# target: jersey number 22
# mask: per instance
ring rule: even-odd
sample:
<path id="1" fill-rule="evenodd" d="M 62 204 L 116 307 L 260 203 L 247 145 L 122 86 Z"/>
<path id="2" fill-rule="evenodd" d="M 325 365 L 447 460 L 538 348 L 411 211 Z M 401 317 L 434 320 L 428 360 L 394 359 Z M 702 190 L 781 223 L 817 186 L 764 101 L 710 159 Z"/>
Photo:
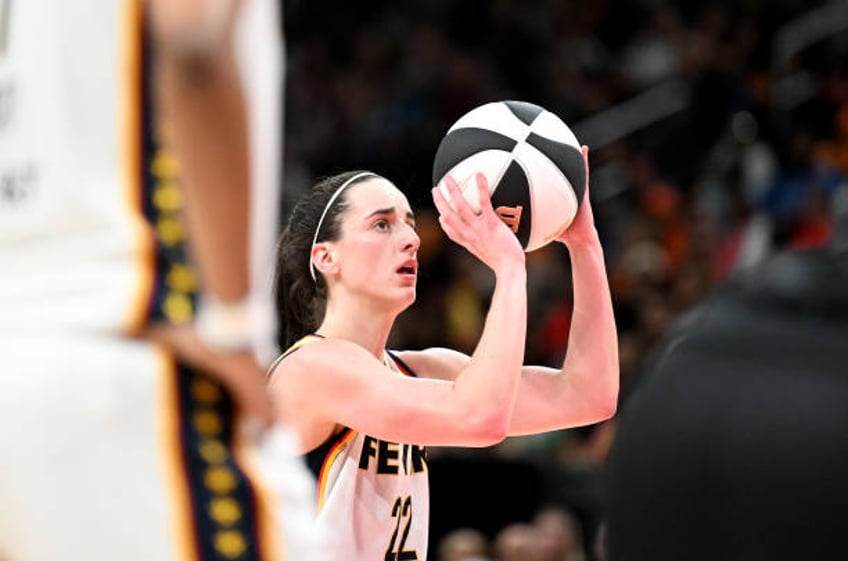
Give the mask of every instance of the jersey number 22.
<path id="1" fill-rule="evenodd" d="M 389 544 L 385 554 L 384 561 L 419 561 L 416 550 L 405 550 L 405 544 L 409 534 L 412 518 L 412 503 L 410 495 L 405 497 L 398 497 L 394 503 L 391 513 L 392 518 L 396 518 L 396 525 Z M 401 526 L 403 522 L 403 529 L 401 534 Z M 400 533 L 400 541 L 397 540 Z"/>

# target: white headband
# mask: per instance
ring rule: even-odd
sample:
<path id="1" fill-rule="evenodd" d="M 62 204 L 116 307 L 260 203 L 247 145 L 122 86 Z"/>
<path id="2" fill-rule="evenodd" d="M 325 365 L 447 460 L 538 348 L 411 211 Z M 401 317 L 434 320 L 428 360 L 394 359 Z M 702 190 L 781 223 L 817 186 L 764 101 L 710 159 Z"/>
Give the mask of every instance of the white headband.
<path id="1" fill-rule="evenodd" d="M 344 182 L 332 195 L 329 199 L 321 215 L 316 228 L 311 248 L 312 248 L 316 245 L 320 230 L 327 213 L 333 204 L 345 189 L 355 181 L 364 177 L 371 176 L 377 177 L 377 174 L 370 172 L 363 172 L 356 174 Z M 317 282 L 317 279 L 313 262 L 310 254 L 309 265 L 310 274 L 314 282 Z"/>

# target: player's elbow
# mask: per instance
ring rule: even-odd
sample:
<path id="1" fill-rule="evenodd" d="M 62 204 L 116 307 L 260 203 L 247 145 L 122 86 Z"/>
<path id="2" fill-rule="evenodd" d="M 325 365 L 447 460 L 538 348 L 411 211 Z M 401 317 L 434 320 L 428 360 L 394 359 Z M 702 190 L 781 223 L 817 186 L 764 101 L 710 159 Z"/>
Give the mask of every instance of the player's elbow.
<path id="1" fill-rule="evenodd" d="M 157 57 L 168 62 L 178 64 L 192 73 L 201 75 L 213 69 L 216 61 L 231 48 L 233 31 L 234 5 L 233 1 L 211 2 L 202 0 L 195 2 L 175 2 L 171 0 L 149 0 L 151 5 L 151 29 Z"/>
<path id="2" fill-rule="evenodd" d="M 607 420 L 616 415 L 618 403 L 618 388 L 617 385 L 613 388 L 606 389 L 598 394 L 592 402 L 590 407 L 592 419 L 592 422 L 599 422 Z"/>
<path id="3" fill-rule="evenodd" d="M 613 399 L 608 399 L 597 407 L 595 413 L 597 417 L 597 422 L 604 421 L 614 417 L 617 411 L 617 398 L 611 398 Z"/>
<path id="4" fill-rule="evenodd" d="M 469 437 L 475 446 L 483 447 L 495 445 L 503 441 L 508 436 L 509 420 L 509 411 L 494 410 L 492 411 L 482 411 L 477 414 L 465 415 L 464 420 L 466 428 L 469 432 Z"/>

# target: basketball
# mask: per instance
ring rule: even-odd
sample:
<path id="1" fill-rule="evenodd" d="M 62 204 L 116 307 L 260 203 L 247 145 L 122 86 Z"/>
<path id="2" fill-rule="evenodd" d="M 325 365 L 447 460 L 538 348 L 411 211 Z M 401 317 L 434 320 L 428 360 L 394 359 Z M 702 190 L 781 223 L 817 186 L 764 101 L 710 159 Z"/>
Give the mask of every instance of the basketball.
<path id="1" fill-rule="evenodd" d="M 479 203 L 473 175 L 477 172 L 483 173 L 487 180 L 493 207 L 501 218 L 515 233 L 525 251 L 532 251 L 549 243 L 570 225 L 578 209 L 585 190 L 586 172 L 579 142 L 568 126 L 556 115 L 535 104 L 521 101 L 499 101 L 478 106 L 459 118 L 449 129 L 440 143 L 434 159 L 433 184 L 438 185 L 448 202 L 450 198 L 443 178 L 449 174 L 459 183 L 464 196 L 474 210 L 479 212 Z"/>

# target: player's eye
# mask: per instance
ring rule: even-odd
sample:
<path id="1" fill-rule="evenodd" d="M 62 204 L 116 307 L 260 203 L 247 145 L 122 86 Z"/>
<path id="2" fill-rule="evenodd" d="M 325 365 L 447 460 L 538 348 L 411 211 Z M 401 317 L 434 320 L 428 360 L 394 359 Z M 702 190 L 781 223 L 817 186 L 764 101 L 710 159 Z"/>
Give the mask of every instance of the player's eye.
<path id="1" fill-rule="evenodd" d="M 387 231 L 391 228 L 387 220 L 383 219 L 378 219 L 380 220 L 375 221 L 373 226 L 376 230 L 381 231 Z"/>

